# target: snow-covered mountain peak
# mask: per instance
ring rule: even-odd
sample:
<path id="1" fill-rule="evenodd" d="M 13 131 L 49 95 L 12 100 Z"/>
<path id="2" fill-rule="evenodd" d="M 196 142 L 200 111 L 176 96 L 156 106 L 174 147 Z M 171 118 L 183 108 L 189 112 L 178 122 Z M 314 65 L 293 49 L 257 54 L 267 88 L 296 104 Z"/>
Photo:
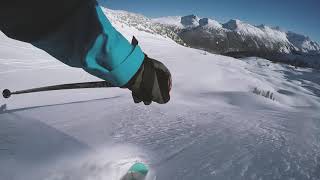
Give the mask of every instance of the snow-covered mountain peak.
<path id="1" fill-rule="evenodd" d="M 286 31 L 282 29 L 278 26 L 273 27 L 263 24 L 256 26 L 258 28 L 264 31 L 275 31 L 279 32 L 286 33 Z"/>
<path id="2" fill-rule="evenodd" d="M 272 28 L 264 24 L 259 24 L 261 25 L 255 26 L 261 29 L 272 29 Z M 277 30 L 281 30 L 279 29 L 274 29 Z"/>
<path id="3" fill-rule="evenodd" d="M 195 15 L 191 14 L 193 15 L 189 15 L 181 17 L 181 23 L 183 26 L 188 28 L 189 27 L 194 27 L 199 26 L 199 22 L 200 18 Z"/>
<path id="4" fill-rule="evenodd" d="M 292 44 L 296 47 L 299 48 L 300 51 L 305 52 L 319 52 L 320 50 L 320 46 L 317 42 L 313 41 L 307 36 L 306 36 L 289 31 L 288 33 L 287 31 L 287 37 Z"/>
<path id="5" fill-rule="evenodd" d="M 232 19 L 230 20 L 226 23 L 223 24 L 223 28 L 234 31 L 235 30 L 239 28 L 242 24 L 245 24 L 240 20 L 236 19 Z"/>
<path id="6" fill-rule="evenodd" d="M 175 26 L 180 28 L 184 28 L 183 27 L 181 23 L 181 16 L 166 16 L 168 17 L 165 17 L 155 18 L 151 20 L 155 23 L 171 26 Z"/>
<path id="7" fill-rule="evenodd" d="M 288 37 L 293 38 L 297 41 L 302 41 L 300 42 L 307 41 L 311 41 L 309 37 L 304 35 L 299 34 L 291 31 L 288 31 Z"/>
<path id="8" fill-rule="evenodd" d="M 207 18 L 203 18 L 199 20 L 199 25 L 202 26 L 207 26 L 211 28 L 222 28 L 222 25 L 218 22 L 212 19 Z"/>
<path id="9" fill-rule="evenodd" d="M 278 30 L 273 29 L 270 27 L 263 24 L 258 26 L 255 26 L 245 22 L 235 19 L 233 19 L 222 25 L 227 30 L 234 32 L 241 36 L 245 39 L 255 39 L 256 42 L 260 41 L 262 43 L 257 43 L 260 44 L 264 44 L 265 47 L 273 49 L 276 45 L 281 44 L 284 46 L 276 51 L 278 51 L 284 53 L 289 53 L 290 51 L 290 43 L 286 36 L 286 33 Z"/>
<path id="10" fill-rule="evenodd" d="M 263 24 L 261 24 L 256 27 L 260 28 L 263 28 L 267 25 Z"/>
<path id="11" fill-rule="evenodd" d="M 191 28 L 199 26 L 199 22 L 200 18 L 195 15 L 189 15 L 185 16 L 172 16 L 156 18 L 152 19 L 152 22 L 165 25 L 174 27 L 182 29 L 187 28 Z"/>
<path id="12" fill-rule="evenodd" d="M 279 26 L 275 26 L 271 27 L 272 29 L 280 31 L 285 31 Z"/>
<path id="13" fill-rule="evenodd" d="M 265 31 L 260 28 L 244 22 L 236 19 L 233 19 L 227 22 L 228 23 L 223 24 L 223 28 L 225 28 L 225 29 L 236 33 L 243 36 L 248 36 L 253 37 L 262 38 L 266 36 Z"/>

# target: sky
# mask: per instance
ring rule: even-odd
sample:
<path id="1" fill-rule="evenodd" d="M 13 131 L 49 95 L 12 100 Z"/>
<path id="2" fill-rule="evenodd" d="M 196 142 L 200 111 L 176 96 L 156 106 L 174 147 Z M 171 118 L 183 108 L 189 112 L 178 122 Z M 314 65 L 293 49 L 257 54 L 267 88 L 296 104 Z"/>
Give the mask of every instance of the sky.
<path id="1" fill-rule="evenodd" d="M 320 0 L 99 0 L 100 4 L 111 9 L 119 9 L 142 14 L 151 18 L 155 17 L 172 16 L 176 15 L 180 16 L 194 14 L 200 17 L 208 17 L 224 23 L 231 19 L 239 19 L 254 25 L 265 24 L 271 26 L 280 26 L 283 30 L 291 31 L 303 34 L 320 43 Z"/>

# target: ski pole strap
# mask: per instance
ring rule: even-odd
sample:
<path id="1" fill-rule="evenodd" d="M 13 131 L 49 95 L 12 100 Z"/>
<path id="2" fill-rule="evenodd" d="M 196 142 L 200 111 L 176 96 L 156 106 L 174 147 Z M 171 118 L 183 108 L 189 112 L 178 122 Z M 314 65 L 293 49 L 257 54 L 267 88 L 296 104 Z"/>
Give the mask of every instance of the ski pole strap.
<path id="1" fill-rule="evenodd" d="M 58 90 L 75 89 L 94 88 L 99 88 L 112 87 L 116 87 L 111 84 L 111 83 L 104 81 L 98 81 L 94 82 L 76 83 L 69 84 L 65 84 L 50 86 L 29 89 L 12 92 L 10 90 L 6 89 L 2 92 L 4 98 L 9 98 L 11 95 L 16 94 L 23 94 L 36 92 L 51 91 Z"/>

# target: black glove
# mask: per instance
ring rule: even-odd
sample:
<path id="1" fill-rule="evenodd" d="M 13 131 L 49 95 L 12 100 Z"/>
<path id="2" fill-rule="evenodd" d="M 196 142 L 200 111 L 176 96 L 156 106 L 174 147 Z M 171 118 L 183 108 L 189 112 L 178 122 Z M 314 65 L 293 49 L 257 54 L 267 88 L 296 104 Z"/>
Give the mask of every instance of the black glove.
<path id="1" fill-rule="evenodd" d="M 162 63 L 156 60 L 152 59 L 145 55 L 145 59 L 144 59 L 143 63 L 137 72 L 131 79 L 124 87 L 130 89 L 132 92 L 132 96 L 135 103 L 139 103 L 143 101 L 145 105 L 151 105 L 152 101 L 156 102 L 160 104 L 166 104 L 170 99 L 170 92 L 172 84 L 171 75 L 169 71 L 166 66 Z M 137 40 L 134 36 L 131 43 L 131 44 L 135 46 L 139 44 Z"/>
<path id="2" fill-rule="evenodd" d="M 129 88 L 132 92 L 132 96 L 135 103 L 139 103 L 143 101 L 145 105 L 150 105 L 153 101 L 158 103 L 163 104 L 167 103 L 170 99 L 170 92 L 172 84 L 171 75 L 169 71 L 164 64 L 156 60 L 152 59 L 146 55 L 143 63 L 138 71 L 125 87 Z"/>

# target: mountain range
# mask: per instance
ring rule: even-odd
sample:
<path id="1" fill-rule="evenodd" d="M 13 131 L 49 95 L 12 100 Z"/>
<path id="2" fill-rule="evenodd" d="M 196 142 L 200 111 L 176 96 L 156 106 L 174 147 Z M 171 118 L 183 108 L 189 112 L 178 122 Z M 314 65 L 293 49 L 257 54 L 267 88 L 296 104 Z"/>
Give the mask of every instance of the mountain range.
<path id="1" fill-rule="evenodd" d="M 255 26 L 237 19 L 232 19 L 226 23 L 222 24 L 215 20 L 208 18 L 200 18 L 196 15 L 178 16 L 174 16 L 151 19 L 142 15 L 124 11 L 117 11 L 106 8 L 104 10 L 112 23 L 122 23 L 142 31 L 170 38 L 179 44 L 190 47 L 204 50 L 213 53 L 230 56 L 238 58 L 255 56 L 265 58 L 275 62 L 282 62 L 298 66 L 307 67 L 320 68 L 320 45 L 306 36 L 289 31 L 285 31 L 278 27 L 271 27 L 264 25 Z"/>
<path id="2" fill-rule="evenodd" d="M 255 26 L 237 19 L 233 19 L 223 24 L 209 18 L 200 18 L 195 15 L 181 16 L 157 18 L 152 20 L 155 24 L 161 24 L 173 30 L 188 46 L 208 51 L 219 54 L 228 55 L 234 57 L 243 57 L 256 56 L 268 59 L 274 61 L 284 62 L 298 66 L 314 67 L 319 68 L 320 66 L 320 45 L 306 36 L 289 31 L 285 31 L 278 27 L 271 27 L 264 25 Z"/>

